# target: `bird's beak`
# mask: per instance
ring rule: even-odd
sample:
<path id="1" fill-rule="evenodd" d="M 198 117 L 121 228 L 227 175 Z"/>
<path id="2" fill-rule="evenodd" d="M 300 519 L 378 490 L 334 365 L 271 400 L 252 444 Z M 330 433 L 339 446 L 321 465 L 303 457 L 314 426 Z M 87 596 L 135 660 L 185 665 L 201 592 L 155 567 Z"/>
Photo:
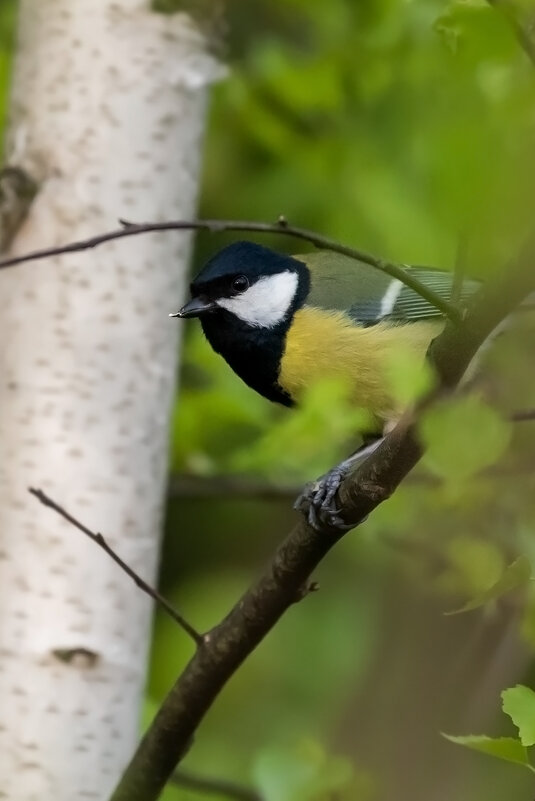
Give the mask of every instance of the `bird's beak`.
<path id="1" fill-rule="evenodd" d="M 185 318 L 198 317 L 217 309 L 217 304 L 213 301 L 199 297 L 196 297 L 187 302 L 177 313 L 168 315 L 171 317 Z"/>

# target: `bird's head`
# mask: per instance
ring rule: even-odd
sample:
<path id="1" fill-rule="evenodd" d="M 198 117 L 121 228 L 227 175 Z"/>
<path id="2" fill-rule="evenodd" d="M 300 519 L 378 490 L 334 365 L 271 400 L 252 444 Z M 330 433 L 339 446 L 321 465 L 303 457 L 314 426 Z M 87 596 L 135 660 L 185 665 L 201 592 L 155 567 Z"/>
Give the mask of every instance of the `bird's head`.
<path id="1" fill-rule="evenodd" d="M 248 326 L 255 328 L 274 328 L 290 318 L 291 314 L 304 303 L 309 287 L 309 271 L 303 262 L 251 242 L 242 241 L 228 246 L 211 258 L 191 284 L 191 299 L 173 317 L 202 317 L 224 313 L 229 314 Z"/>

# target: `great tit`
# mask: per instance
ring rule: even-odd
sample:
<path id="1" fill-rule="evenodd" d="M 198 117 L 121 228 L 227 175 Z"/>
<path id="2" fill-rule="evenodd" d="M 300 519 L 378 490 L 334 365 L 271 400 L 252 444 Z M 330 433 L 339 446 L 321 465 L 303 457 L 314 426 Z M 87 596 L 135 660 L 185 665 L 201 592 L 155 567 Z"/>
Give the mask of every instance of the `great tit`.
<path id="1" fill-rule="evenodd" d="M 245 383 L 268 399 L 289 406 L 298 404 L 303 392 L 318 379 L 328 376 L 341 376 L 350 381 L 355 404 L 368 410 L 375 422 L 373 434 L 378 438 L 382 429 L 394 420 L 399 412 L 391 394 L 384 368 L 395 349 L 403 345 L 423 360 L 428 346 L 444 325 L 444 317 L 438 309 L 399 280 L 354 259 L 329 251 L 323 251 L 291 257 L 251 242 L 241 240 L 214 254 L 191 284 L 191 298 L 174 317 L 199 317 L 208 341 Z M 310 522 L 327 519 L 333 525 L 341 522 L 331 504 L 340 482 L 352 462 L 353 456 L 326 475 L 300 502 L 308 509 Z M 424 268 L 408 267 L 407 271 L 445 300 L 452 294 L 452 274 Z M 461 291 L 461 301 L 477 288 L 477 281 L 465 281 Z M 375 444 L 357 453 L 369 452 Z"/>

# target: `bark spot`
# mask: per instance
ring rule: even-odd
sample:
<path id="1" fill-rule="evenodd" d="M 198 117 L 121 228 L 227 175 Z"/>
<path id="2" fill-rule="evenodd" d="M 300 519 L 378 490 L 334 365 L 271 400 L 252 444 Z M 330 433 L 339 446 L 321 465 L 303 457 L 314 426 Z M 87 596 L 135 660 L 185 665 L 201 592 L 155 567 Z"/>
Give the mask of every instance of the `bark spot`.
<path id="1" fill-rule="evenodd" d="M 93 668 L 97 665 L 100 659 L 100 654 L 83 647 L 74 648 L 55 649 L 51 652 L 54 657 L 65 664 L 73 665 L 73 667 L 86 669 Z"/>
<path id="2" fill-rule="evenodd" d="M 67 452 L 68 456 L 69 456 L 74 459 L 78 459 L 83 458 L 83 451 L 79 448 L 71 447 Z"/>

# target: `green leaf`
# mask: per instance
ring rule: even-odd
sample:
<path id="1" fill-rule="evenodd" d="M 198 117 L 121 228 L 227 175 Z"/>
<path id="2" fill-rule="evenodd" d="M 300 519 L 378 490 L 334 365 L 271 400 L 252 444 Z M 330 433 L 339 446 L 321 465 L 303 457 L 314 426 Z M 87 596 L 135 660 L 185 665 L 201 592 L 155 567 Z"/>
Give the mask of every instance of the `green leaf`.
<path id="1" fill-rule="evenodd" d="M 492 408 L 474 395 L 438 404 L 426 412 L 420 424 L 420 433 L 426 449 L 424 456 L 425 463 L 434 472 L 442 477 L 461 483 L 472 475 L 496 462 L 507 448 L 511 434 L 511 425 L 500 417 Z"/>
<path id="2" fill-rule="evenodd" d="M 519 739 L 510 737 L 493 738 L 483 735 L 454 736 L 443 733 L 444 737 L 451 742 L 505 761 L 511 762 L 522 765 L 531 770 L 534 770 L 529 761 L 526 749 Z"/>
<path id="3" fill-rule="evenodd" d="M 463 606 L 461 608 L 445 613 L 447 615 L 452 615 L 464 613 L 481 607 L 490 602 L 498 599 L 509 592 L 529 582 L 531 575 L 531 564 L 529 560 L 526 556 L 520 556 L 516 560 L 506 567 L 501 576 L 494 584 L 484 591 L 479 594 Z"/>
<path id="4" fill-rule="evenodd" d="M 515 687 L 504 690 L 501 695 L 502 701 L 502 709 L 512 720 L 517 727 L 519 731 L 520 740 L 524 746 L 531 746 L 535 744 L 535 692 L 522 684 Z"/>

